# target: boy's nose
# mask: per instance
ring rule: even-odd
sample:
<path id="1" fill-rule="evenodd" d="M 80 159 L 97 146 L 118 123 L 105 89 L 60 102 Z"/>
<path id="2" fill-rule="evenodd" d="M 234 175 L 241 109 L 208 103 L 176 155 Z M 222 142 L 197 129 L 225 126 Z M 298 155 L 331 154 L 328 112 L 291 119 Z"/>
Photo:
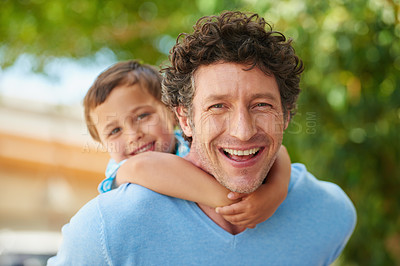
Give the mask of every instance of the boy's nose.
<path id="1" fill-rule="evenodd" d="M 129 143 L 136 142 L 143 138 L 144 134 L 143 130 L 138 126 L 131 126 L 125 133 L 127 134 L 127 138 Z"/>

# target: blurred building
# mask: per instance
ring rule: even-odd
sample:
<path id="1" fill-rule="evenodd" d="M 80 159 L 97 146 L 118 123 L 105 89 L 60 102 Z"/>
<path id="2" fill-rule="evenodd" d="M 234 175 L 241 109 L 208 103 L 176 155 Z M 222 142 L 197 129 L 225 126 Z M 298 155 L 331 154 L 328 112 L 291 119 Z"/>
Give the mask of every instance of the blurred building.
<path id="1" fill-rule="evenodd" d="M 59 106 L 0 97 L 0 255 L 6 254 L 9 250 L 21 248 L 22 243 L 42 237 L 54 242 L 58 237 L 48 235 L 54 233 L 59 236 L 61 228 L 76 212 L 83 205 L 97 194 L 97 186 L 104 176 L 104 172 L 108 157 L 100 145 L 92 141 L 83 121 L 83 111 L 81 106 Z M 50 248 L 43 242 L 38 242 L 35 247 L 42 245 L 47 247 L 48 252 L 55 246 L 49 242 Z M 24 235 L 20 232 L 35 232 L 35 234 L 28 233 Z"/>

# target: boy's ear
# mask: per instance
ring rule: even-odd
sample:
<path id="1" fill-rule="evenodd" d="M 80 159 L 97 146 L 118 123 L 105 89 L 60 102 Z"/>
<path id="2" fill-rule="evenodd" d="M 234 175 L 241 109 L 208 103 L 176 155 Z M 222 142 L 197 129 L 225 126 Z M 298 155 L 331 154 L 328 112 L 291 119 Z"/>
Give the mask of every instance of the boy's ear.
<path id="1" fill-rule="evenodd" d="M 178 119 L 180 126 L 184 134 L 188 137 L 192 137 L 193 132 L 189 122 L 189 118 L 186 111 L 184 107 L 180 106 L 179 106 L 175 108 L 176 115 Z"/>

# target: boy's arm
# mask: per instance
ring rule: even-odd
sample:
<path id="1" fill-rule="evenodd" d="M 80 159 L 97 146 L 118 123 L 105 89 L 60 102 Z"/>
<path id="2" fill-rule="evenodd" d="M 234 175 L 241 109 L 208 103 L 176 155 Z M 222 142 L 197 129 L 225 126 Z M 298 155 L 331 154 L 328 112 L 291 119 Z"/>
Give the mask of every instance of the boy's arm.
<path id="1" fill-rule="evenodd" d="M 117 173 L 116 184 L 118 186 L 124 183 L 134 183 L 143 186 L 161 194 L 179 198 L 204 204 L 211 207 L 224 206 L 231 204 L 239 200 L 231 200 L 227 197 L 229 190 L 222 186 L 212 177 L 188 161 L 173 154 L 157 152 L 146 152 L 134 156 L 128 159 L 120 168 Z"/>
<path id="2" fill-rule="evenodd" d="M 242 201 L 225 207 L 219 207 L 216 209 L 217 213 L 221 214 L 226 220 L 235 225 L 242 226 L 249 228 L 254 228 L 257 224 L 266 220 L 272 216 L 280 205 L 285 199 L 287 195 L 291 171 L 291 163 L 290 158 L 285 147 L 281 146 L 276 159 L 267 177 L 266 182 L 262 185 L 254 192 L 244 197 L 243 194 L 230 193 L 229 196 L 232 200 L 242 196 Z"/>

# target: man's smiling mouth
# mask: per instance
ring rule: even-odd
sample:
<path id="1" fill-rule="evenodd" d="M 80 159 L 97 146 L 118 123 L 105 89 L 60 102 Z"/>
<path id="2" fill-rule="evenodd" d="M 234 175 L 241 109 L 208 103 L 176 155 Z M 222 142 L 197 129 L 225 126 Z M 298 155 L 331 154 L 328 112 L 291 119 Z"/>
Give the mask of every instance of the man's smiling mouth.
<path id="1" fill-rule="evenodd" d="M 235 161 L 238 162 L 243 162 L 253 158 L 253 157 L 257 156 L 262 148 L 258 147 L 259 148 L 245 149 L 247 150 L 228 149 L 226 148 L 222 149 L 223 154 L 230 159 Z"/>

